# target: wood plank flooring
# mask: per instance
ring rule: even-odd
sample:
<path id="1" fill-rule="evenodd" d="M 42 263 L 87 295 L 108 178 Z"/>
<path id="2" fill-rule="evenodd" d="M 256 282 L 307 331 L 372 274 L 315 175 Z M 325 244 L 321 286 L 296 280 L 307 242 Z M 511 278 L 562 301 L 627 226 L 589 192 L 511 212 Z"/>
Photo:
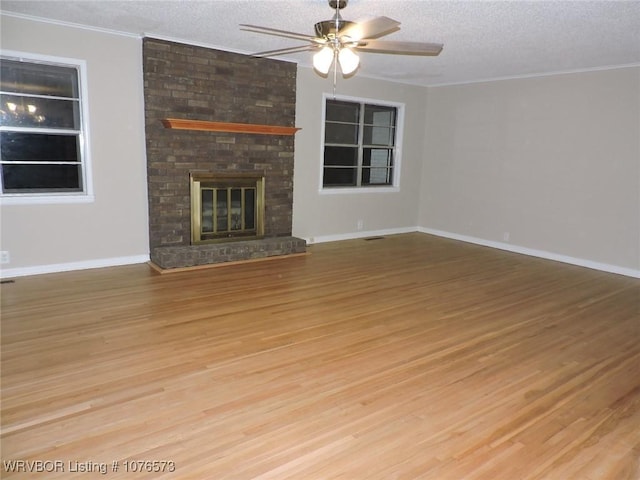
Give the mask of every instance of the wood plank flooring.
<path id="1" fill-rule="evenodd" d="M 415 233 L 310 246 L 310 256 L 160 275 L 145 264 L 20 278 L 2 286 L 2 418 L 2 478 L 268 479 L 613 480 L 640 479 L 640 280 Z"/>

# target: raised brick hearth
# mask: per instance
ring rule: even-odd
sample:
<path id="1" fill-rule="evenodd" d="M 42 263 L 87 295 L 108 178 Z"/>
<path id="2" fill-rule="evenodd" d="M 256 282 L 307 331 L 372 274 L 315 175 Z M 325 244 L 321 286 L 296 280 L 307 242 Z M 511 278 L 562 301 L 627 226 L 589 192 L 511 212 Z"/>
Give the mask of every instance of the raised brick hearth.
<path id="1" fill-rule="evenodd" d="M 242 260 L 253 260 L 276 256 L 305 253 L 306 249 L 306 244 L 304 240 L 293 237 L 271 237 L 258 240 L 240 241 L 202 245 L 195 247 L 190 246 L 160 247 L 153 249 L 151 259 L 154 264 L 166 269 L 197 266 Z"/>
<path id="2" fill-rule="evenodd" d="M 150 255 L 153 262 L 163 268 L 175 268 L 305 252 L 305 241 L 291 237 L 293 190 L 294 135 L 275 135 L 171 129 L 162 124 L 165 118 L 177 119 L 295 127 L 296 64 L 272 59 L 257 58 L 218 50 L 149 38 L 144 38 L 143 45 L 144 84 L 149 211 Z M 233 241 L 221 244 L 191 245 L 191 227 L 189 174 L 196 173 L 249 173 L 265 175 L 265 196 L 264 239 Z"/>

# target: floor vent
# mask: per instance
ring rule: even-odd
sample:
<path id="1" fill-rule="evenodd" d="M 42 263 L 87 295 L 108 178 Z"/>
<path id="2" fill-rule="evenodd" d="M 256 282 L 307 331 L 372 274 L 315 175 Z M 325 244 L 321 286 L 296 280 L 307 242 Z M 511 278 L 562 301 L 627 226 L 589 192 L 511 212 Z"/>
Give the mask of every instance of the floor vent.
<path id="1" fill-rule="evenodd" d="M 381 236 L 380 236 L 377 236 L 373 237 L 369 237 L 364 239 L 365 241 L 380 240 L 386 238 Z"/>

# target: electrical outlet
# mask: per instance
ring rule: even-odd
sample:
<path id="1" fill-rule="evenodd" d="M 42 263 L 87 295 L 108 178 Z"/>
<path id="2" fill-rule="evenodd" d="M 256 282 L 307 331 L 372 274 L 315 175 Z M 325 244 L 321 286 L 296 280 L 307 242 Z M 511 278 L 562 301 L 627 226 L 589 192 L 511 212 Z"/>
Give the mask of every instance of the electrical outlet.
<path id="1" fill-rule="evenodd" d="M 10 255 L 9 251 L 0 251 L 0 264 L 6 264 L 10 263 Z"/>
<path id="2" fill-rule="evenodd" d="M 503 235 L 503 241 L 508 242 L 509 242 L 510 238 L 510 232 L 504 232 Z"/>
<path id="3" fill-rule="evenodd" d="M 363 220 L 361 219 L 360 218 L 357 222 L 357 230 L 362 230 L 363 228 Z"/>

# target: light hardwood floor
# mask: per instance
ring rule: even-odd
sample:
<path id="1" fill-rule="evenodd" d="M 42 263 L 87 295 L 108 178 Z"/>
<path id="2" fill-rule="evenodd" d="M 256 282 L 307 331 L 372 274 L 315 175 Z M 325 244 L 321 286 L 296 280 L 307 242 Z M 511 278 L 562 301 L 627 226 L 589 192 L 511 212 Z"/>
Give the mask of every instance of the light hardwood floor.
<path id="1" fill-rule="evenodd" d="M 419 234 L 406 234 L 375 240 L 356 240 L 311 246 L 309 256 L 159 275 L 146 264 L 21 278 L 2 286 L 2 478 L 380 479 L 478 480 L 483 479 L 619 480 L 640 478 L 640 280 Z M 8 460 L 55 461 L 59 464 L 24 464 L 24 469 L 41 467 L 56 470 L 48 473 L 6 473 Z M 98 469 L 103 461 L 109 473 L 74 473 L 72 469 Z M 128 464 L 133 461 L 175 461 L 175 472 L 168 472 L 172 464 Z M 135 465 L 166 472 L 132 473 Z"/>

